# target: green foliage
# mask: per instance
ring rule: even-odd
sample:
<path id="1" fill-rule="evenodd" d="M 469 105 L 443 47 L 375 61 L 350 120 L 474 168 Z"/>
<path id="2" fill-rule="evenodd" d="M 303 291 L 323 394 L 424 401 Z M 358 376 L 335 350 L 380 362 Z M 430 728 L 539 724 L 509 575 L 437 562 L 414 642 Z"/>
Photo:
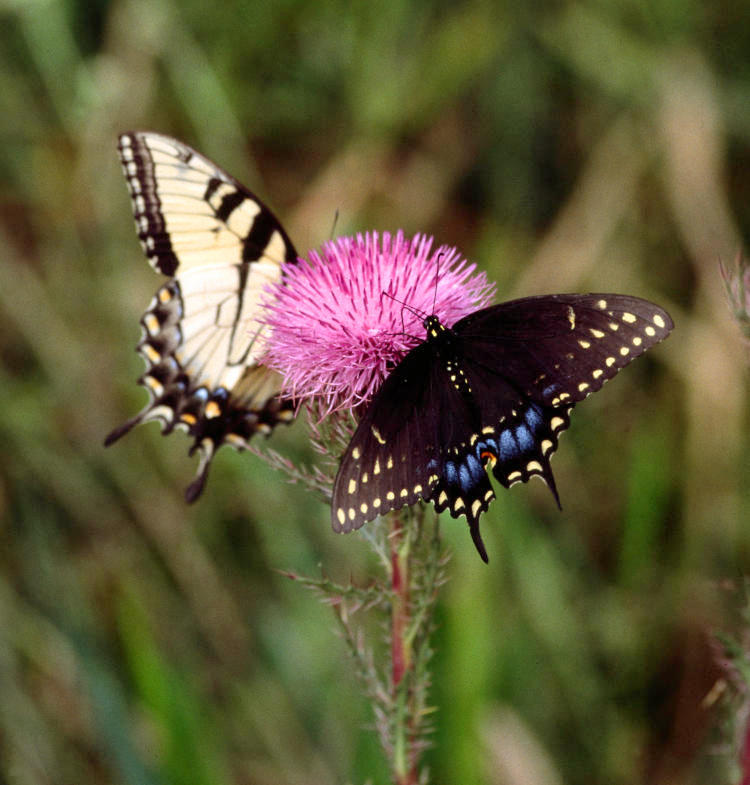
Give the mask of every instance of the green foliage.
<path id="1" fill-rule="evenodd" d="M 182 783 L 386 783 L 389 771 L 378 753 L 370 703 L 362 697 L 333 613 L 278 571 L 329 576 L 334 583 L 369 587 L 375 566 L 362 535 L 334 536 L 322 500 L 251 455 L 221 451 L 202 501 L 188 509 L 181 497 L 194 469 L 184 436 L 160 437 L 155 426 L 140 428 L 105 452 L 102 437 L 142 405 L 137 321 L 160 280 L 142 259 L 114 146 L 118 131 L 142 127 L 177 135 L 218 161 L 272 204 L 301 252 L 326 240 L 338 209 L 337 233 L 371 229 L 426 231 L 459 248 L 497 280 L 501 299 L 550 291 L 622 291 L 653 298 L 675 317 L 675 335 L 577 409 L 554 462 L 563 514 L 538 482 L 500 493 L 482 526 L 491 565 L 480 564 L 462 524 L 447 518 L 440 525 L 454 552 L 436 610 L 429 764 L 435 783 L 723 783 L 733 740 L 725 735 L 721 755 L 707 746 L 714 713 L 702 703 L 719 674 L 708 641 L 711 630 L 728 628 L 715 586 L 748 573 L 750 492 L 746 347 L 726 301 L 718 260 L 730 267 L 750 227 L 748 4 L 610 0 L 504 6 L 484 0 L 349 4 L 332 0 L 214 3 L 131 0 L 4 0 L 0 31 L 0 674 L 0 779 L 15 783 L 178 785 Z M 303 423 L 275 432 L 269 446 L 299 466 L 318 465 Z"/>

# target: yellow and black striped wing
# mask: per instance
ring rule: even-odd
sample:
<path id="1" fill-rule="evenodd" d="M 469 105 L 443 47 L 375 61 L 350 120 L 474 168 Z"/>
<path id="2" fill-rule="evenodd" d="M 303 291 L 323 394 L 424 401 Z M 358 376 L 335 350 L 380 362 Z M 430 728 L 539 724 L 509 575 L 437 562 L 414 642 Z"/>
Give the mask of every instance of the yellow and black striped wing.
<path id="1" fill-rule="evenodd" d="M 141 320 L 142 336 L 137 348 L 148 366 L 139 381 L 149 391 L 150 401 L 140 413 L 110 434 L 104 444 L 111 444 L 140 422 L 160 420 L 164 434 L 181 427 L 195 439 L 190 451 L 199 450 L 200 461 L 196 478 L 185 493 L 189 501 L 196 499 L 202 490 L 212 457 L 225 442 L 242 450 L 255 432 L 269 433 L 277 423 L 292 420 L 292 404 L 279 398 L 280 378 L 258 362 L 263 353 L 262 301 L 266 285 L 282 281 L 284 265 L 297 263 L 297 252 L 276 217 L 255 195 L 210 160 L 176 139 L 149 132 L 122 133 L 118 148 L 131 197 L 137 233 L 150 265 L 170 279 L 159 288 Z"/>

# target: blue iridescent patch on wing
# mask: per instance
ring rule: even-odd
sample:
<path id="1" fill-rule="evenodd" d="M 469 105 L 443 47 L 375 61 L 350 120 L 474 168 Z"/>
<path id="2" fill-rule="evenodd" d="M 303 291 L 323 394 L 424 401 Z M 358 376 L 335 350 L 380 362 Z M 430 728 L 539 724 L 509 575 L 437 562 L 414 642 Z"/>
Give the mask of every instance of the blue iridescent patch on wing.
<path id="1" fill-rule="evenodd" d="M 515 438 L 521 451 L 526 452 L 533 448 L 534 444 L 534 437 L 529 429 L 526 425 L 519 425 L 514 429 Z"/>
<path id="2" fill-rule="evenodd" d="M 541 425 L 543 425 L 544 421 L 540 410 L 537 405 L 532 403 L 528 408 L 524 414 L 524 419 L 531 430 L 534 431 Z"/>
<path id="3" fill-rule="evenodd" d="M 456 485 L 458 482 L 458 471 L 455 463 L 451 461 L 447 461 L 444 466 L 443 471 L 443 475 L 446 482 L 450 485 Z"/>
<path id="4" fill-rule="evenodd" d="M 466 467 L 470 475 L 473 482 L 480 480 L 485 474 L 484 468 L 480 460 L 473 454 L 469 453 L 466 457 Z"/>
<path id="5" fill-rule="evenodd" d="M 500 439 L 498 459 L 501 461 L 506 461 L 511 460 L 518 455 L 518 446 L 513 434 L 512 429 L 507 428 L 500 433 Z"/>
<path id="6" fill-rule="evenodd" d="M 542 395 L 545 399 L 552 398 L 556 392 L 561 388 L 557 383 L 554 383 L 549 385 L 542 390 Z"/>

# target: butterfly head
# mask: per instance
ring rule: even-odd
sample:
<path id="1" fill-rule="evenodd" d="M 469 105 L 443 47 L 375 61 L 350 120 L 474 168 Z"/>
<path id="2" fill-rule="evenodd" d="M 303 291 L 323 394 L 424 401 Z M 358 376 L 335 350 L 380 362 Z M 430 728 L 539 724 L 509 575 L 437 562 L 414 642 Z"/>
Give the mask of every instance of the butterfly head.
<path id="1" fill-rule="evenodd" d="M 441 332 L 445 330 L 445 328 L 441 323 L 439 319 L 436 315 L 432 314 L 423 319 L 423 326 L 431 337 L 436 337 Z"/>

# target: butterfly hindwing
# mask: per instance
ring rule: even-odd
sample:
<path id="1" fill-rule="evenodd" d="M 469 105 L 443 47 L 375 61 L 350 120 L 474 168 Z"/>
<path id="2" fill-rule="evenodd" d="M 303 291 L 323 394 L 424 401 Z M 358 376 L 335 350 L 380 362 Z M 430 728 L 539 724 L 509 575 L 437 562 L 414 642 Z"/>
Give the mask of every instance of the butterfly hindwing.
<path id="1" fill-rule="evenodd" d="M 433 316 L 426 318 L 427 340 L 412 350 L 387 378 L 366 411 L 343 458 L 334 488 L 334 529 L 354 529 L 383 512 L 412 503 L 418 498 L 433 501 L 437 510 L 466 516 L 474 543 L 483 559 L 488 560 L 479 531 L 479 519 L 495 496 L 486 473 L 489 468 L 505 488 L 536 475 L 543 478 L 560 504 L 549 460 L 557 447 L 559 434 L 569 426 L 570 410 L 646 349 L 666 337 L 674 325 L 666 311 L 647 301 L 622 295 L 596 294 L 588 295 L 553 295 L 517 300 L 477 311 L 447 329 Z M 383 467 L 383 460 L 390 468 L 377 487 L 369 483 L 370 466 Z"/>
<path id="2" fill-rule="evenodd" d="M 242 449 L 256 432 L 269 433 L 277 422 L 292 420 L 292 404 L 279 398 L 280 377 L 258 363 L 263 352 L 262 301 L 265 285 L 281 281 L 284 265 L 296 263 L 296 251 L 283 228 L 268 208 L 250 191 L 208 159 L 175 139 L 150 132 L 133 132 L 120 136 L 118 149 L 131 196 L 137 232 L 144 251 L 153 268 L 171 278 L 157 292 L 141 319 L 142 337 L 137 348 L 148 366 L 139 381 L 149 391 L 150 401 L 140 413 L 106 437 L 109 445 L 137 424 L 154 419 L 161 421 L 164 434 L 177 427 L 187 430 L 194 440 L 191 450 L 200 452 L 199 472 L 185 494 L 191 502 L 201 493 L 212 457 L 224 442 Z"/>

